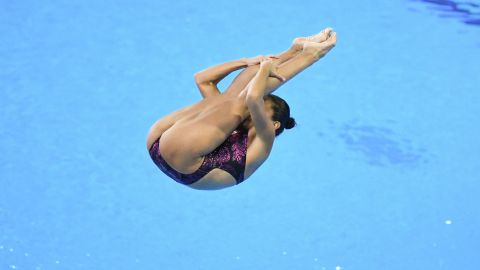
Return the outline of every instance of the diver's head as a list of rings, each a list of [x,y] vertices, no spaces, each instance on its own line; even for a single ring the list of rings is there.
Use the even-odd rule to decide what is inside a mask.
[[[272,119],[275,129],[275,135],[277,136],[281,134],[285,129],[289,129],[293,128],[296,124],[295,119],[290,116],[290,110],[289,106],[286,101],[278,96],[271,94],[264,96],[265,103],[267,115]]]
[[[293,128],[296,124],[294,118],[290,117],[290,111],[289,106],[286,101],[279,97],[272,94],[270,94],[264,97],[265,111],[268,117],[273,121],[273,125],[275,129],[275,135],[277,136],[281,134],[285,129],[289,129]],[[250,115],[241,125],[247,130],[253,127],[253,123]]]

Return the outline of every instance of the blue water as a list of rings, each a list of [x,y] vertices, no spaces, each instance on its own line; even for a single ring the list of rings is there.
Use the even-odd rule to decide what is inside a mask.
[[[96,269],[174,269],[314,269],[329,270],[480,269],[480,127],[477,120],[480,112],[480,34],[478,1],[454,5],[452,1],[211,1],[18,1],[0,1],[0,269]],[[193,74],[210,66],[235,59],[285,51],[294,37],[314,34],[328,26],[333,27],[338,35],[337,46],[326,56],[275,92],[288,101],[299,126],[280,135],[267,162],[248,180],[235,187],[218,191],[200,191],[181,186],[161,173],[149,157],[144,145],[147,131],[158,118],[202,98],[193,81]],[[234,72],[219,84],[224,90],[238,72]]]

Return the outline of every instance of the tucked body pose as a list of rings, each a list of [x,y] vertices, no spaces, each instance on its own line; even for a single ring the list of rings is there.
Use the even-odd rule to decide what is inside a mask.
[[[252,175],[264,162],[269,156],[276,136],[295,125],[295,120],[291,117],[288,104],[282,99],[271,93],[283,84],[327,54],[336,45],[336,33],[329,27],[319,33],[308,37],[299,37],[294,39],[289,49],[275,56],[260,56],[252,58],[244,58],[215,66],[195,74],[194,79],[203,97],[199,102],[174,112],[159,119],[150,128],[147,138],[147,148],[154,163],[167,175],[176,181],[195,189],[210,190],[226,188],[240,183]],[[217,84],[230,73],[241,68],[245,68],[231,83],[223,93],[218,90]]]

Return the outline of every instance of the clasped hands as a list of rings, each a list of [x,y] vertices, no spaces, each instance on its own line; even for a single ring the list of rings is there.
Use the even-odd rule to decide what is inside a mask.
[[[278,67],[277,65],[273,64],[272,60],[280,58],[274,55],[264,56],[265,55],[260,55],[258,56],[244,59],[247,65],[247,67],[250,66],[260,64],[260,70],[265,70],[268,72],[268,76],[270,77],[274,77],[278,79],[283,82],[285,82],[286,78],[278,73],[277,69]]]

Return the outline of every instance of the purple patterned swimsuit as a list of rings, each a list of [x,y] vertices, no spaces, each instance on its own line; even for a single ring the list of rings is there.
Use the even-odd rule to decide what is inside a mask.
[[[244,173],[245,169],[248,135],[247,131],[242,129],[236,129],[232,133],[223,143],[210,153],[206,155],[202,164],[198,170],[190,174],[183,174],[177,171],[167,164],[159,152],[159,138],[154,142],[149,151],[151,157],[155,164],[167,175],[176,181],[182,184],[189,185],[199,180],[213,169],[218,168],[227,172],[235,178],[237,184],[241,183],[244,179]]]

